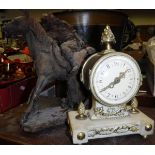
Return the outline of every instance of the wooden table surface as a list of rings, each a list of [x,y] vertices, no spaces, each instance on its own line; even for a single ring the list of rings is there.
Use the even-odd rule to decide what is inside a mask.
[[[67,125],[65,124],[62,126],[57,127],[45,130],[41,132],[33,134],[31,133],[27,133],[23,132],[19,125],[20,118],[22,113],[25,108],[25,105],[21,106],[19,106],[5,113],[0,115],[0,144],[34,144],[39,145],[37,144],[62,145],[70,145],[72,144],[72,140],[70,135],[68,131]],[[150,136],[146,139],[139,135],[131,135],[119,137],[114,137],[101,139],[89,140],[88,145],[143,145],[141,144],[151,145],[155,144],[155,134]],[[140,107],[139,109],[145,113],[150,117],[155,120],[155,108],[145,107]]]

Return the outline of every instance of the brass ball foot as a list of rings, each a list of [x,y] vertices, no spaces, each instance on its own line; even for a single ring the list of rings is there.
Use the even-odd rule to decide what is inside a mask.
[[[144,135],[143,138],[146,139],[148,138],[148,135]]]

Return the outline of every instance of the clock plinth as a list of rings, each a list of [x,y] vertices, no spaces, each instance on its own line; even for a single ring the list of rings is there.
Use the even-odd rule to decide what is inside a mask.
[[[139,113],[133,114],[131,112],[129,116],[115,119],[98,119],[94,120],[87,117],[88,118],[84,120],[80,120],[76,119],[76,117],[78,114],[78,112],[76,111],[72,111],[68,113],[68,122],[70,127],[70,131],[72,136],[73,142],[75,144],[81,144],[86,143],[91,139],[103,138],[119,136],[134,134],[139,134],[143,136],[143,137],[147,137],[149,135],[153,134],[154,128],[154,121],[139,110],[138,109]],[[88,114],[90,111],[91,110],[86,110],[86,114]]]

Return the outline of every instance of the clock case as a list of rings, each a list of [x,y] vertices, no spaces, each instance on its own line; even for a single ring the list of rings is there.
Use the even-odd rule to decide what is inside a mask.
[[[128,109],[126,105],[132,98],[134,98],[138,91],[142,83],[142,78],[141,74],[140,69],[136,61],[130,56],[124,53],[118,52],[112,49],[108,49],[108,50],[103,51],[95,54],[89,57],[84,64],[82,68],[81,75],[81,80],[84,85],[92,94],[92,107],[90,112],[89,113],[89,117],[93,118],[92,119],[111,118],[124,117],[129,115]],[[105,60],[110,57],[114,57],[112,56],[124,56],[133,61],[135,64],[139,73],[140,77],[140,79],[137,88],[135,92],[131,98],[125,102],[115,105],[105,102],[98,97],[94,89],[92,80],[94,72],[96,71],[96,69],[100,62],[104,61]]]
[[[127,54],[120,52],[116,52],[115,50],[111,49],[110,50],[104,51],[94,54],[87,59],[84,64],[82,68],[81,75],[81,81],[88,90],[91,91],[93,96],[102,104],[109,106],[114,106],[110,103],[108,103],[106,102],[101,100],[96,93],[93,86],[93,79],[92,81],[95,72],[96,72],[97,67],[105,60],[111,57],[120,56],[126,57],[127,58],[132,61],[135,65],[138,71],[139,77],[138,86],[137,84],[137,89],[136,89],[134,94],[133,94],[132,98],[136,95],[139,89],[142,84],[142,77],[139,65],[138,64],[132,57]],[[123,103],[124,104],[129,102],[131,98],[130,99]],[[118,103],[121,104],[123,104],[122,103]]]
[[[108,35],[107,34],[103,34],[102,39],[106,46],[106,50],[95,54],[89,57],[84,64],[82,68],[81,75],[81,80],[85,87],[89,90],[91,90],[92,96],[92,108],[88,110],[84,110],[84,104],[80,104],[78,111],[72,111],[68,112],[68,123],[70,127],[70,132],[72,136],[73,142],[74,144],[78,144],[87,143],[89,139],[103,138],[110,137],[127,135],[132,134],[139,134],[145,137],[145,138],[149,135],[153,134],[154,128],[154,121],[143,113],[138,109],[137,110],[138,104],[136,97],[136,92],[130,102],[131,105],[127,105],[128,101],[122,104],[113,106],[109,104],[103,102],[97,98],[91,87],[90,78],[92,70],[95,65],[100,59],[104,57],[108,57],[116,55],[124,55],[128,57],[134,61],[136,61],[126,54],[120,52],[116,52],[115,50],[111,48],[111,43],[114,42],[114,38],[113,33],[109,36],[104,38],[104,35]],[[106,27],[107,31],[111,31],[110,27]],[[137,93],[142,82],[141,79],[138,88]],[[138,64],[136,62],[134,63],[138,65]],[[105,33],[105,29],[103,33],[104,33]],[[140,73],[139,66],[138,67]]]

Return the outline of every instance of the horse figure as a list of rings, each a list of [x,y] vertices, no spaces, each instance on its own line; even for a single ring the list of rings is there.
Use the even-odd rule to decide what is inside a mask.
[[[22,34],[26,40],[28,44],[29,50],[30,48],[30,53],[34,61],[34,65],[38,79],[37,77],[36,87],[32,91],[27,102],[29,105],[21,121],[21,125],[25,123],[29,119],[29,115],[36,110],[38,105],[37,102],[41,93],[46,86],[53,81],[58,80],[67,80],[67,85],[68,89],[67,100],[68,105],[73,106],[78,103],[83,99],[83,96],[77,76],[79,68],[83,61],[86,56],[94,51],[94,49],[90,47],[85,47],[83,43],[75,34],[75,32],[73,32],[72,38],[69,42],[69,44],[65,44],[65,41],[62,46],[58,41],[52,38],[52,35],[49,36],[39,22],[37,22],[34,18],[29,15],[29,13],[25,13],[24,16],[17,17],[12,21],[5,26],[4,29],[8,35],[11,34]],[[75,47],[74,50],[71,50],[70,46]],[[60,35],[62,34],[57,34]]]

